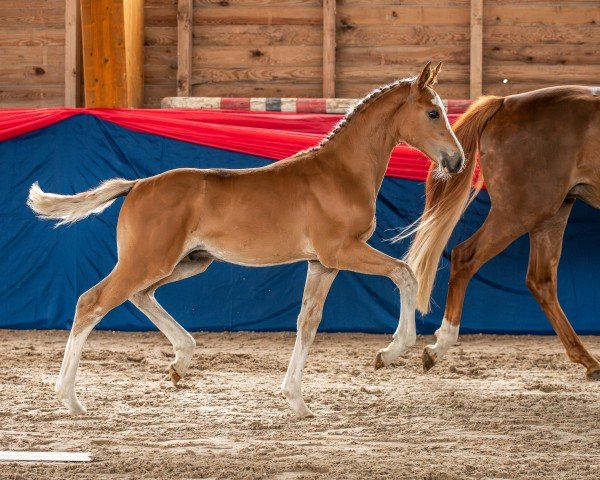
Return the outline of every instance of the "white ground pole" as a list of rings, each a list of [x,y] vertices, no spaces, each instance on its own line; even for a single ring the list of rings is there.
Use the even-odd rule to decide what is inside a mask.
[[[0,461],[23,461],[46,462],[91,462],[91,452],[54,452],[32,451],[0,451]]]

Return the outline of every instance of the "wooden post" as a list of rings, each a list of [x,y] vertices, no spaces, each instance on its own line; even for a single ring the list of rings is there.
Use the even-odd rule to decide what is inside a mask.
[[[124,107],[143,107],[143,0],[81,0],[82,41],[85,91],[85,107],[101,107],[105,108]]]
[[[483,29],[482,25],[483,7],[483,0],[471,0],[470,29],[470,98],[478,98],[482,93],[482,57]]]
[[[81,38],[80,11],[79,0],[66,0],[65,5],[65,107],[77,107],[81,105],[81,95],[82,91],[81,84],[81,73],[82,68],[81,55]]]
[[[336,36],[336,0],[323,0],[323,98],[335,98],[335,92]]]
[[[177,11],[177,84],[177,96],[191,96],[192,92],[192,48],[193,40],[192,38],[193,0],[178,0]]]
[[[141,108],[144,104],[144,6],[144,0],[124,0],[123,4],[124,8],[124,27],[126,59],[127,87],[128,107],[133,108]]]

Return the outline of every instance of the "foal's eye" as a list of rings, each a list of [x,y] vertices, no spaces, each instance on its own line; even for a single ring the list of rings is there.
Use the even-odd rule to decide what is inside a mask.
[[[440,116],[438,111],[437,110],[434,110],[427,112],[428,116],[432,119],[436,119]]]

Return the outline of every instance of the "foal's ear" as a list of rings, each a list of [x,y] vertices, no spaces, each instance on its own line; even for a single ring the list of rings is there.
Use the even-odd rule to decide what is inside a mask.
[[[432,74],[431,64],[431,60],[425,66],[422,71],[421,73],[415,82],[419,89],[423,89],[430,83],[430,79]]]
[[[437,66],[433,69],[431,77],[429,82],[429,86],[430,86],[434,85],[437,81],[437,78],[442,66],[442,62],[439,62]]]

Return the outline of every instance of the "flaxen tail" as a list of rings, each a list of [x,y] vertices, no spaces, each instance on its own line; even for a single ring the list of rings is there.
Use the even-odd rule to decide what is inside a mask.
[[[476,167],[480,137],[487,123],[500,108],[503,102],[503,97],[487,96],[479,99],[455,122],[453,129],[465,153],[466,163],[462,171],[447,178],[442,178],[436,174],[434,165],[431,166],[426,183],[426,202],[424,212],[414,230],[416,232],[405,258],[415,274],[419,284],[417,307],[422,313],[428,313],[430,306],[430,298],[440,258],[453,230],[467,206],[481,188],[483,181],[481,174],[470,198],[473,175]]]
[[[98,214],[110,206],[117,197],[127,195],[138,180],[112,179],[104,182],[96,188],[73,195],[62,195],[43,192],[36,181],[30,188],[27,204],[40,218],[45,219],[59,220],[56,226],[73,223],[83,219],[92,214]]]

